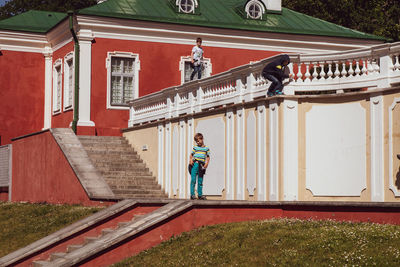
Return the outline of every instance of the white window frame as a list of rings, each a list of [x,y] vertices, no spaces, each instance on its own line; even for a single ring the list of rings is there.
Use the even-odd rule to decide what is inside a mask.
[[[109,52],[108,51],[106,60],[107,78],[107,101],[106,105],[107,109],[129,110],[129,107],[125,106],[121,106],[111,105],[111,77],[112,73],[111,64],[112,57],[118,57],[133,58],[134,60],[134,89],[133,87],[134,92],[133,93],[134,99],[138,98],[139,94],[139,77],[140,65],[139,54],[132,53],[130,52],[125,52],[115,51],[113,52]]]
[[[186,11],[183,9],[181,4],[182,0],[176,0],[176,6],[178,7],[179,11],[180,12],[190,14],[188,13],[192,13],[194,14],[196,9],[198,6],[198,1],[196,0],[191,0],[193,3],[193,8],[191,10],[187,11]]]
[[[258,0],[251,0],[247,2],[245,7],[245,11],[247,15],[247,18],[256,19],[262,19],[266,11],[265,8],[264,4]],[[260,8],[260,15],[257,17],[253,17],[250,13],[250,6],[254,4],[254,5],[258,5]]]
[[[57,59],[53,64],[53,108],[52,106],[53,115],[61,113],[62,109],[62,104],[61,100],[62,96],[62,89],[63,85],[62,80],[63,68],[62,59]],[[56,72],[58,67],[60,69],[60,73]],[[60,80],[58,84],[58,78],[62,79]],[[59,84],[60,88],[57,88]]]
[[[74,99],[74,85],[75,79],[74,70],[75,66],[74,59],[74,52],[69,52],[64,58],[64,93],[63,98],[64,96],[63,106],[63,110],[66,111],[71,110],[73,109]],[[70,71],[68,62],[72,62],[72,83],[70,87],[69,83],[69,79]],[[72,97],[70,104],[68,101],[71,95]]]
[[[182,85],[185,81],[185,62],[191,62],[191,56],[181,56],[179,66],[179,71],[181,71],[181,83]],[[212,70],[212,66],[211,59],[209,58],[203,58],[202,63],[203,61],[204,67],[204,76],[201,77],[204,78],[211,76]],[[194,81],[195,80],[197,79],[197,75],[196,73]]]

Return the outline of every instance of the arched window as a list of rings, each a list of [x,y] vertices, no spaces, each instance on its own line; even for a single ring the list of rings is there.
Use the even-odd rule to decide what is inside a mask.
[[[176,0],[176,5],[178,6],[179,12],[188,13],[195,13],[195,9],[197,8],[198,4],[197,0]]]
[[[249,1],[248,1],[245,7],[245,10],[248,18],[257,19],[262,19],[262,17],[265,12],[265,8],[263,4],[260,1],[256,0],[251,0]]]

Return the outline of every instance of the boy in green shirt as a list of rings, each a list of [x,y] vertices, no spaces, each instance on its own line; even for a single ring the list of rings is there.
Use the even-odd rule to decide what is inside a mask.
[[[190,156],[190,165],[192,166],[191,173],[191,183],[190,187],[191,199],[196,199],[195,194],[196,177],[198,181],[198,185],[197,189],[198,193],[198,199],[202,200],[206,200],[206,198],[203,194],[202,190],[203,186],[203,179],[205,172],[205,170],[208,166],[210,159],[210,151],[208,147],[204,145],[203,136],[201,133],[196,133],[194,137],[194,141],[198,144],[194,146],[192,152]]]

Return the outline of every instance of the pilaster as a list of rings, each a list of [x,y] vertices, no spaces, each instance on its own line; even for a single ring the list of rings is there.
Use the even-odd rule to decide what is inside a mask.
[[[53,52],[51,48],[47,46],[43,49],[43,53],[45,60],[45,79],[44,106],[44,123],[43,130],[51,128],[51,111],[52,89],[52,58]]]

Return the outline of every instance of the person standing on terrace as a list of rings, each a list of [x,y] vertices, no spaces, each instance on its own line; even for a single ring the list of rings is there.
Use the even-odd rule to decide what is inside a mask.
[[[206,200],[206,198],[203,194],[203,180],[206,168],[207,168],[210,160],[210,151],[208,147],[204,145],[204,141],[202,133],[196,133],[194,137],[196,144],[193,148],[192,152],[190,156],[189,168],[191,175],[190,191],[192,200],[196,199],[195,195],[195,191],[196,179],[198,182],[197,191],[198,195],[198,199],[202,200]]]
[[[193,80],[194,77],[197,72],[198,78],[199,79],[201,79],[202,73],[202,63],[204,51],[201,45],[202,44],[202,40],[201,38],[197,38],[196,42],[196,46],[193,47],[191,55],[191,62],[194,70],[193,71],[190,77],[190,80]]]
[[[275,59],[275,60],[265,66],[262,72],[262,76],[266,79],[272,82],[268,90],[267,95],[267,96],[282,95],[284,94],[282,90],[283,90],[283,80],[286,78],[291,78],[292,74],[287,75],[286,72],[287,65],[290,63],[290,58],[288,55],[284,54],[279,56]]]

